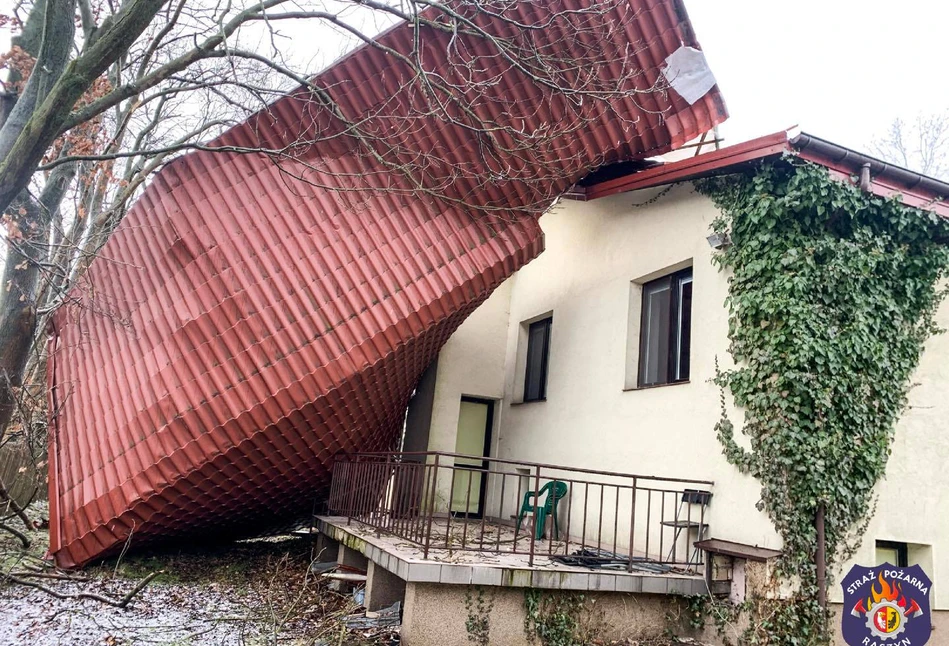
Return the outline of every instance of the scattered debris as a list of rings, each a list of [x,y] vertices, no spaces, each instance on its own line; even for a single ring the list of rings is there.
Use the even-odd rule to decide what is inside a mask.
[[[569,555],[555,555],[550,557],[552,561],[558,562],[568,566],[584,567],[596,570],[605,570],[626,571],[630,566],[630,557],[625,555],[607,551],[588,548],[578,550]],[[671,571],[672,567],[639,557],[632,557],[632,570],[659,574],[663,574]]]
[[[373,644],[385,644],[389,646],[394,646],[401,643],[401,602],[397,601],[389,607],[376,611],[368,611],[351,615],[345,618],[344,622],[347,629]]]
[[[355,614],[346,618],[345,623],[347,627],[352,630],[366,630],[374,628],[387,628],[400,626],[401,622],[401,602],[398,601],[388,607],[374,612],[370,611],[360,614]]]
[[[45,549],[38,533],[31,549],[23,550],[14,536],[0,536],[0,576],[0,628],[0,644],[29,644],[33,646],[60,646],[70,644],[97,646],[149,646],[173,644],[185,646],[245,646],[279,643],[288,645],[324,643],[336,646],[390,645],[398,643],[397,627],[349,630],[344,621],[360,608],[350,595],[342,595],[328,589],[328,582],[311,570],[310,541],[304,538],[269,538],[225,544],[170,548],[129,554],[117,565],[115,560],[86,568],[80,574],[58,571],[40,557]],[[95,596],[120,602],[149,574],[160,569],[166,573],[143,588],[121,608],[118,603],[106,605]]]
[[[334,581],[339,581],[353,583],[365,583],[367,580],[367,575],[348,572],[328,572],[321,575],[322,578]]]
[[[318,564],[321,566],[327,565],[330,567],[321,567],[317,570],[312,563],[310,568],[312,572],[321,572],[320,578],[329,581],[329,589],[336,592],[345,592],[360,584],[366,583],[367,579],[367,571],[363,569],[336,563],[331,563],[327,564]]]
[[[321,574],[325,572],[328,572],[337,568],[338,564],[332,560],[328,562],[315,562],[311,564],[310,569],[314,574]]]

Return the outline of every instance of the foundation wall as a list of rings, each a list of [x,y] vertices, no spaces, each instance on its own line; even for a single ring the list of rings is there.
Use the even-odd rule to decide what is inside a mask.
[[[469,611],[466,605],[466,597],[471,600],[475,618],[478,587],[418,583],[408,583],[406,589],[402,633],[403,643],[407,646],[466,646],[470,643],[466,627]],[[596,632],[597,636],[606,642],[622,640],[642,640],[662,637],[667,629],[669,616],[678,616],[682,608],[682,598],[662,595],[611,593],[585,593],[586,606],[581,618],[584,629]],[[532,644],[525,632],[525,589],[482,587],[485,607],[490,606],[489,619],[489,643],[507,646],[528,646]],[[554,590],[544,590],[541,595],[562,595],[570,593]]]

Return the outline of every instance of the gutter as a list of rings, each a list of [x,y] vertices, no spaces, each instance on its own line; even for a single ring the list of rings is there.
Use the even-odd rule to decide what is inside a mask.
[[[945,216],[949,216],[949,204],[944,203],[949,196],[949,183],[924,175],[853,150],[812,135],[802,133],[788,142],[802,158],[826,167],[839,175],[860,176],[864,168],[868,169],[870,175],[869,190],[875,194],[888,197],[896,193],[902,194],[904,204],[935,211]]]

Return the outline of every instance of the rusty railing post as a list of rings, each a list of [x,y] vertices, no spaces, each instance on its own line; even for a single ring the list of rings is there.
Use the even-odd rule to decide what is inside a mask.
[[[432,526],[435,504],[439,463],[439,454],[436,453],[433,467],[434,469],[433,473],[431,491],[429,508],[427,512],[428,518],[423,555],[424,560],[428,558],[431,540]]]
[[[352,482],[353,478],[358,478],[358,467],[351,462],[347,466],[347,484],[350,486],[346,496],[346,505],[347,509],[346,513],[347,521],[347,526],[352,526],[352,518],[355,511],[354,504],[355,506],[355,487]]]
[[[535,472],[534,495],[533,528],[530,539],[529,566],[533,567],[534,563],[536,534],[538,530],[538,508],[540,485],[540,466],[535,466]]]
[[[384,471],[384,479],[381,484],[382,488],[381,495],[382,499],[379,513],[382,517],[377,524],[376,531],[376,536],[380,537],[384,530],[387,532],[391,529],[392,517],[392,500],[390,486],[393,480],[392,468],[392,457],[391,453],[387,453]]]
[[[629,558],[627,568],[627,572],[633,572],[633,567],[635,536],[636,505],[637,479],[633,477],[633,482],[631,492],[631,505],[630,526],[630,530],[629,534],[630,538],[628,546]]]

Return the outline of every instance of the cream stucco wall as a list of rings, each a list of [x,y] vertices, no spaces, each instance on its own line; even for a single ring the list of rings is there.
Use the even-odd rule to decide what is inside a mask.
[[[516,370],[506,370],[504,411],[499,440],[500,456],[638,474],[715,481],[714,496],[708,511],[713,536],[777,548],[779,544],[768,520],[754,508],[759,489],[751,478],[741,475],[724,460],[713,429],[719,410],[719,391],[711,382],[716,356],[724,362],[727,319],[723,304],[728,284],[711,263],[712,252],[705,238],[717,211],[710,201],[694,192],[690,186],[677,186],[647,207],[633,207],[655,196],[659,190],[642,191],[591,202],[565,201],[541,219],[546,239],[546,252],[518,273],[512,289],[506,357],[508,366],[518,363],[519,322],[551,310],[553,317],[546,402],[511,404],[518,398]],[[639,291],[633,283],[691,262],[693,269],[693,309],[691,379],[689,383],[649,389],[627,390],[627,372],[635,373],[635,352],[626,353],[631,326],[634,345],[638,345]],[[738,523],[733,510],[747,509]]]
[[[874,563],[874,540],[889,540],[909,543],[909,560],[920,564],[934,582],[931,603],[938,609],[949,609],[949,334],[943,333],[929,339],[914,378],[914,386],[909,395],[909,405],[898,423],[885,478],[877,485],[877,512],[869,523],[865,537],[854,557],[841,571],[846,572],[854,562],[865,565]],[[940,328],[949,329],[949,302],[944,302],[938,311],[937,320]],[[833,601],[842,600],[842,591],[835,585],[830,596]]]
[[[437,377],[430,435],[429,450],[454,452],[461,396],[468,396],[499,400],[504,396],[503,384],[505,369],[505,347],[497,341],[506,337],[509,324],[509,311],[512,280],[508,280],[497,288],[494,293],[455,331],[438,356]]]
[[[540,220],[546,236],[546,251],[509,280],[459,328],[439,357],[429,449],[453,451],[461,395],[471,395],[501,400],[495,411],[493,456],[639,474],[714,480],[714,497],[708,509],[710,532],[714,537],[780,549],[780,541],[766,516],[755,509],[759,488],[754,478],[742,475],[724,459],[713,428],[719,413],[719,391],[711,382],[716,358],[727,367],[727,280],[710,261],[713,253],[705,239],[718,210],[686,183],[663,193],[652,205],[636,206],[661,193],[658,188],[587,202],[564,201]],[[917,551],[935,582],[949,575],[949,551],[937,543],[949,532],[949,412],[949,334],[931,339],[919,370],[911,404],[900,423],[886,480],[879,487],[879,506],[855,561],[871,563],[875,538],[927,545]],[[647,389],[633,389],[638,332],[639,291],[636,283],[690,263],[694,273],[690,383]],[[553,317],[546,402],[519,403],[522,387],[523,323],[549,312]],[[949,304],[940,309],[941,326],[949,328]],[[949,594],[936,598],[935,607],[949,608]]]
[[[493,420],[492,440],[496,443],[501,416],[500,400],[504,397],[505,347],[502,340],[506,337],[509,324],[510,295],[513,281],[508,280],[497,288],[493,294],[462,323],[440,352],[437,360],[436,377],[429,432],[428,451],[455,452],[461,400],[462,396],[467,396],[495,400]],[[449,470],[440,470],[436,497],[439,506],[444,506],[450,498],[451,479]],[[451,459],[442,458],[440,464],[450,466]],[[496,444],[492,448],[492,456],[497,454]]]

